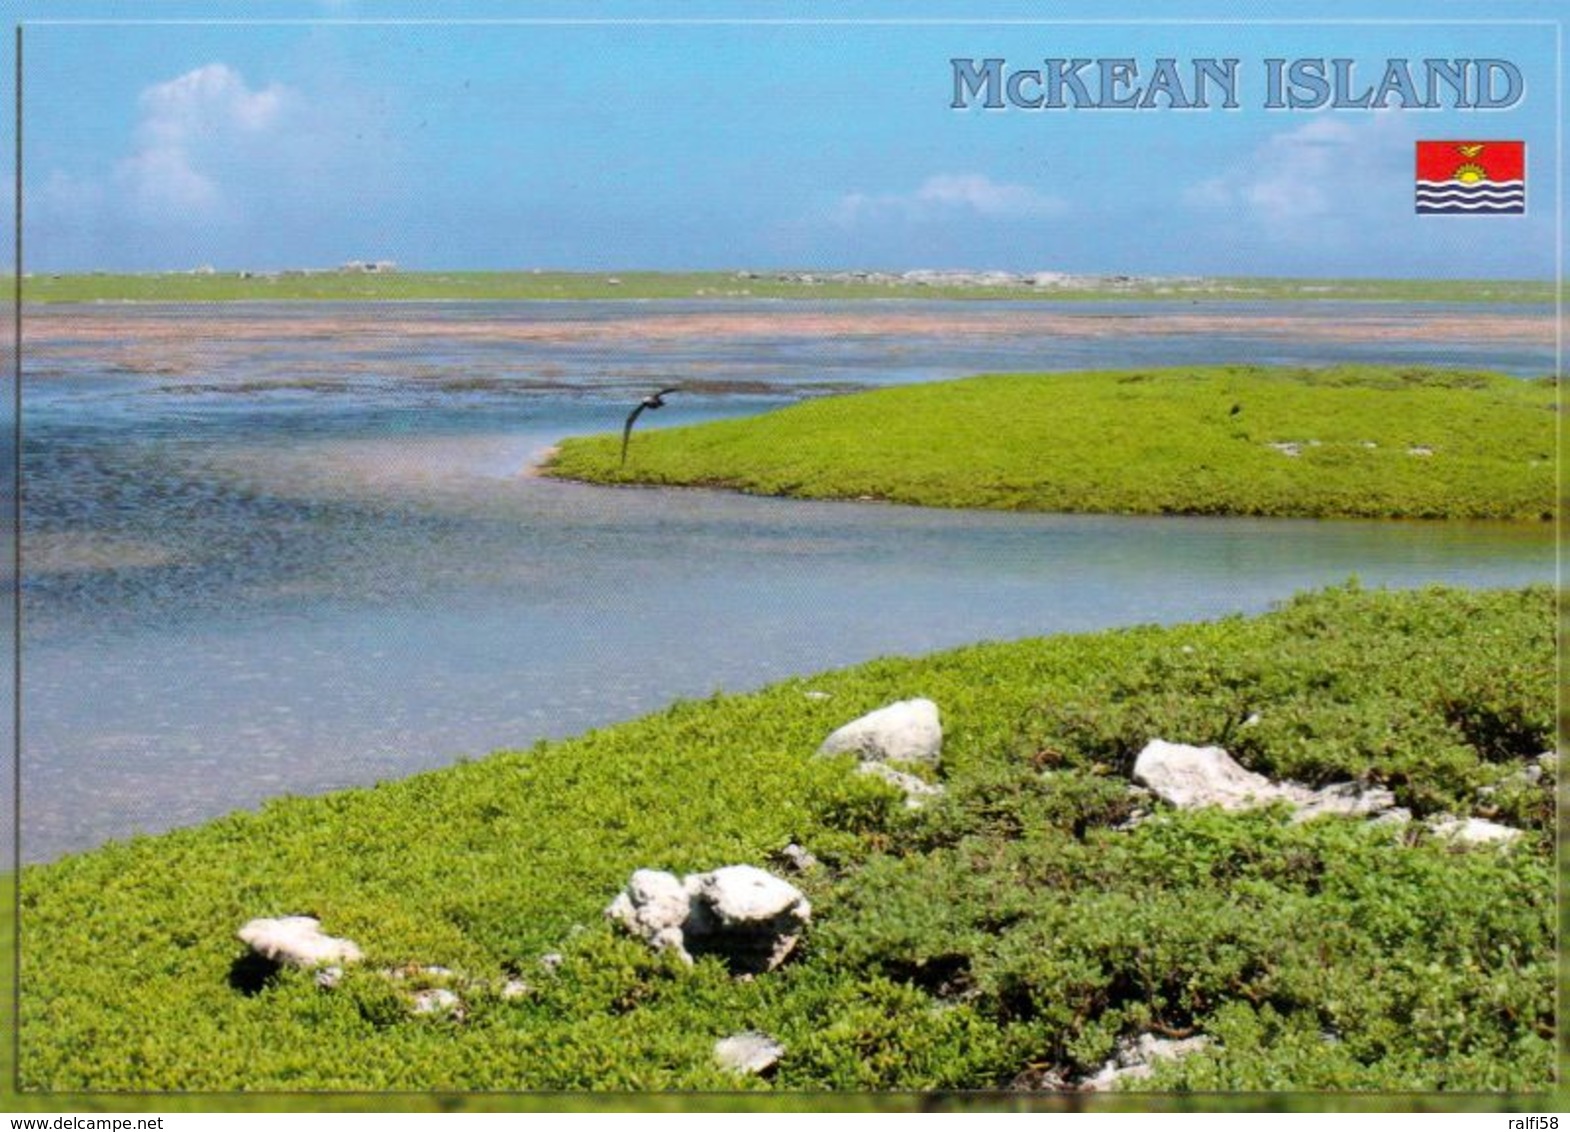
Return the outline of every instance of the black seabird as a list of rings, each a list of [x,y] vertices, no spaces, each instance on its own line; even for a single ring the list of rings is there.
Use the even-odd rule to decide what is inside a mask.
[[[654,394],[644,397],[628,416],[624,427],[621,454],[621,462],[623,466],[626,460],[631,431],[636,420],[645,409],[656,410],[664,406],[664,397],[669,394],[678,391],[680,387],[669,387],[660,390]]]

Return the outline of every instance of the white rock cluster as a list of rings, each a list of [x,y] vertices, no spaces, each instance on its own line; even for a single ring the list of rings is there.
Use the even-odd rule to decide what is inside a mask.
[[[238,938],[261,958],[284,966],[311,968],[358,962],[363,957],[360,949],[353,941],[323,934],[318,919],[307,916],[289,916],[280,918],[259,918],[249,921],[238,930]]]
[[[900,771],[881,762],[865,761],[858,765],[857,773],[878,778],[904,793],[906,797],[906,807],[914,809],[920,807],[925,799],[941,795],[943,791],[942,786],[929,783],[915,775]]]
[[[1384,788],[1348,782],[1328,785],[1314,792],[1293,784],[1285,784],[1283,789],[1290,791],[1288,800],[1299,806],[1293,820],[1300,821],[1326,815],[1357,817],[1380,817],[1389,820],[1410,820],[1410,811],[1395,808],[1395,798],[1392,792]]]
[[[417,1015],[425,1015],[462,1021],[466,1015],[462,1001],[456,992],[443,987],[432,987],[415,992],[411,1000],[411,1012]]]
[[[1349,782],[1332,784],[1315,790],[1293,783],[1276,783],[1239,765],[1223,748],[1214,747],[1201,748],[1154,739],[1138,755],[1132,777],[1168,803],[1183,808],[1214,806],[1232,810],[1260,807],[1282,800],[1297,808],[1296,821],[1325,815],[1374,816],[1394,809],[1395,796],[1386,789]]]
[[[344,967],[362,961],[362,951],[352,940],[325,935],[314,916],[292,916],[277,918],[256,918],[243,925],[236,934],[255,956],[278,966],[312,970],[315,985],[324,991],[335,991],[344,979]],[[408,992],[405,997],[411,1013],[463,1021],[467,1010],[457,991],[437,984]],[[470,982],[446,966],[408,964],[402,967],[378,970],[375,974],[395,984],[416,980],[470,986]],[[528,993],[528,986],[515,979],[500,990],[502,998],[516,998]]]
[[[748,1031],[719,1040],[715,1045],[713,1053],[716,1061],[721,1067],[733,1072],[745,1074],[763,1074],[773,1068],[785,1053],[784,1047],[769,1035],[756,1031]]]
[[[918,808],[928,799],[942,793],[942,787],[926,782],[918,776],[886,764],[893,762],[937,768],[941,759],[943,733],[939,709],[931,700],[918,698],[893,703],[843,725],[828,736],[818,749],[818,755],[857,754],[861,759],[856,772],[877,777],[905,794],[907,807]]]
[[[1395,806],[1395,797],[1388,789],[1349,782],[1331,784],[1316,790],[1291,782],[1277,783],[1242,767],[1222,748],[1190,746],[1154,739],[1138,754],[1133,771],[1133,779],[1179,809],[1215,806],[1230,810],[1262,807],[1281,800],[1295,808],[1295,822],[1328,815],[1369,818],[1386,824],[1411,821],[1411,812]],[[1475,818],[1440,818],[1428,823],[1434,834],[1466,843],[1510,843],[1521,836],[1523,831]]]
[[[1542,782],[1546,774],[1551,782],[1557,771],[1558,756],[1556,752],[1550,751],[1538,755],[1535,760],[1520,767],[1510,778],[1527,785],[1536,785]]]
[[[894,703],[869,713],[838,728],[825,739],[818,749],[820,755],[855,753],[868,760],[916,763],[936,766],[941,758],[942,730],[938,707],[931,700],[919,698]]]
[[[671,950],[688,963],[697,954],[718,954],[736,973],[759,973],[775,969],[791,953],[811,918],[810,901],[791,884],[753,865],[735,865],[679,878],[665,871],[646,869],[635,870],[623,891],[607,906],[605,915],[658,950]]]
[[[1521,830],[1479,818],[1446,816],[1429,819],[1429,828],[1436,836],[1464,844],[1510,844],[1524,835]]]
[[[1135,1039],[1120,1039],[1114,1056],[1093,1076],[1079,1082],[1078,1088],[1090,1091],[1103,1091],[1113,1089],[1123,1082],[1147,1079],[1152,1074],[1156,1062],[1181,1058],[1202,1050],[1210,1044],[1210,1039],[1203,1034],[1181,1039],[1163,1039],[1150,1034],[1141,1034]]]
[[[809,872],[819,865],[818,859],[809,851],[793,842],[788,844],[776,854],[777,858],[792,871],[799,873]]]
[[[1213,806],[1233,810],[1267,805],[1281,797],[1281,791],[1264,776],[1246,770],[1219,747],[1196,747],[1154,739],[1139,753],[1133,769],[1133,779],[1170,804],[1182,808]]]

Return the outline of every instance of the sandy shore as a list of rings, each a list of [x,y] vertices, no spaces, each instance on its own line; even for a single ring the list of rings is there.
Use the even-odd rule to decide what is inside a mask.
[[[569,307],[480,319],[471,312],[385,303],[351,309],[282,304],[248,315],[236,310],[77,306],[29,310],[24,321],[24,374],[33,381],[80,369],[170,380],[170,388],[189,393],[297,390],[339,392],[395,372],[401,379],[430,382],[448,391],[576,388],[563,359],[546,356],[556,348],[692,353],[682,370],[686,387],[716,393],[776,393],[778,387],[701,355],[715,348],[750,354],[793,343],[836,342],[919,351],[923,343],[1006,347],[1012,342],[1132,342],[1144,338],[1203,340],[1207,338],[1334,344],[1420,343],[1443,350],[1447,344],[1470,348],[1553,349],[1557,328],[1551,311],[1427,308],[1406,304],[1327,309],[1175,310],[1128,303],[1118,308],[1050,309],[865,304],[847,309],[796,309],[775,303],[731,311],[631,305],[625,311],[585,318]],[[532,348],[541,353],[523,373],[500,361]],[[491,360],[457,370],[441,361],[446,352]]]
[[[399,341],[589,343],[757,340],[761,339],[914,337],[992,339],[1019,335],[1094,338],[1164,335],[1234,335],[1300,338],[1347,342],[1392,340],[1465,341],[1506,341],[1524,345],[1549,345],[1556,339],[1553,313],[1423,311],[1408,306],[1395,311],[1379,306],[1350,313],[1339,307],[1333,318],[1314,313],[1142,312],[1133,303],[1127,312],[1002,310],[940,311],[909,310],[799,311],[776,307],[744,312],[630,312],[625,316],[582,321],[571,318],[512,321],[426,315],[412,318],[408,310],[390,307],[330,315],[305,309],[299,315],[270,313],[266,318],[214,315],[185,318],[163,314],[156,317],[80,307],[29,311],[24,322],[24,348],[65,353],[90,352],[103,356],[105,345],[132,352],[150,347],[227,348],[282,339],[330,344],[335,348],[386,347]]]
[[[521,468],[519,474],[528,478],[539,478],[544,476],[546,467],[560,452],[560,445],[552,445],[532,455],[529,462]]]

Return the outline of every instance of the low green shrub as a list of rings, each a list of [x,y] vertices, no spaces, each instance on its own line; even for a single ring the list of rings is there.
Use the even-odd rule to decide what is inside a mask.
[[[1207,366],[1131,372],[1069,372],[975,377],[819,399],[755,417],[638,433],[623,464],[620,435],[564,440],[548,473],[593,482],[715,486],[768,495],[874,499],[927,506],[1075,512],[1343,517],[1551,519],[1556,510],[1555,475],[1557,383],[1443,369],[1350,365],[1321,370],[1284,367]]]
[[[1380,592],[1348,587],[1297,598],[1267,616],[978,646],[914,660],[883,660],[746,694],[680,704],[638,721],[368,789],[286,800],[198,827],[117,844],[22,871],[19,1078],[26,1090],[933,1090],[1025,1087],[1081,1080],[1138,1035],[1208,1037],[1202,1052],[1157,1066],[1148,1086],[1176,1090],[1529,1090],[1549,1083],[1554,1065],[1554,769],[1526,773],[1553,738],[1554,597],[1550,590]],[[742,862],[768,866],[794,840],[822,862],[794,878],[816,909],[797,956],[775,973],[741,981],[710,957],[690,967],[611,930],[602,911],[636,867],[695,871]],[[1329,817],[1295,824],[1287,810],[1177,812],[1130,793],[1127,772],[1139,745],[1154,738],[1224,745],[1249,768],[1282,779],[1385,782],[1420,820],[1403,826]],[[895,790],[813,751],[831,729],[865,711],[920,694],[944,711],[943,796],[913,812]],[[248,973],[234,932],[247,918],[307,911],[367,952],[331,992],[303,972]],[[742,1030],[768,1031],[787,1051],[770,1077],[735,1077],[713,1061],[714,1042]],[[1421,818],[1442,813],[1510,821],[1525,832],[1510,848],[1458,846],[1427,831]],[[424,985],[452,985],[464,1015],[412,1013],[408,995]]]

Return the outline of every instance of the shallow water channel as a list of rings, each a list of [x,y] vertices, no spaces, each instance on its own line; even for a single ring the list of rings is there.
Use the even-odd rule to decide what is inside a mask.
[[[635,399],[661,383],[685,386],[639,430],[756,411],[846,388],[1000,371],[1215,362],[1395,361],[1546,374],[1555,364],[1547,309],[1325,304],[777,304],[758,302],[67,307],[29,310],[23,405],[22,845],[25,859],[44,860],[130,834],[188,824],[277,795],[360,785],[638,715],[680,697],[751,688],[783,676],[966,643],[1263,609],[1294,591],[1359,577],[1365,585],[1511,585],[1554,578],[1552,532],[1495,525],[1017,515],[765,499],[702,491],[597,488],[538,479],[526,469],[562,435],[616,430]]]

